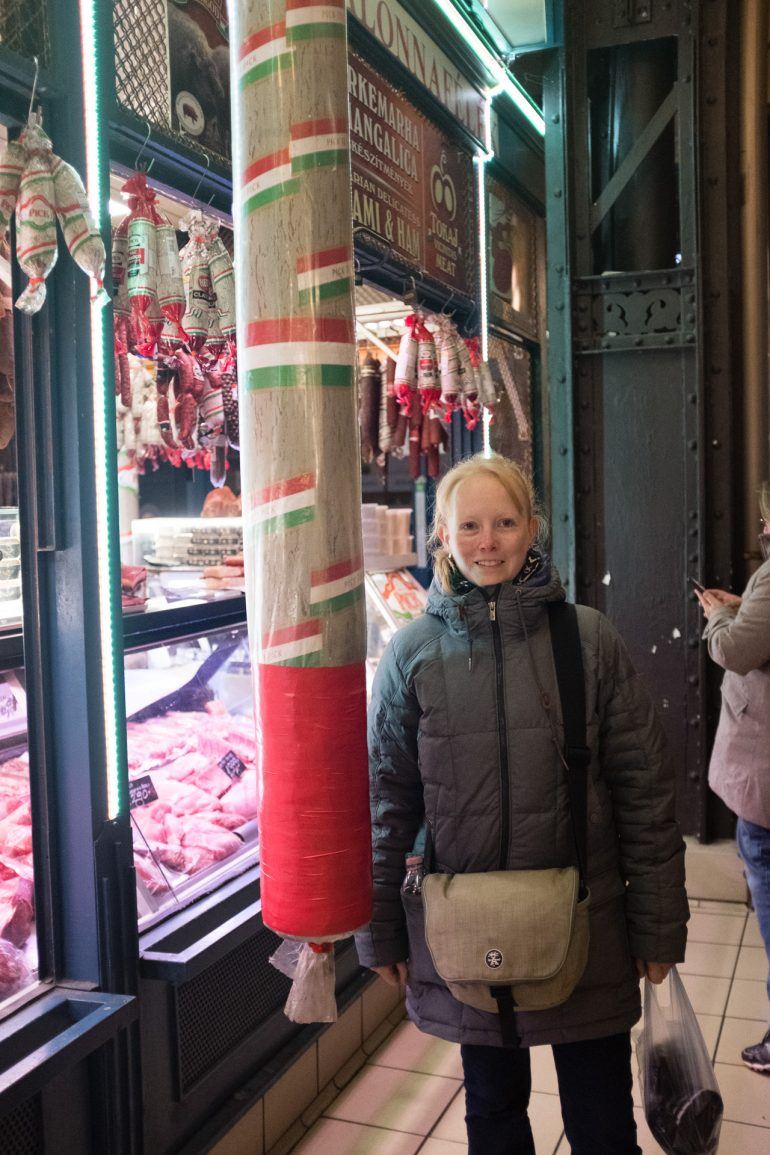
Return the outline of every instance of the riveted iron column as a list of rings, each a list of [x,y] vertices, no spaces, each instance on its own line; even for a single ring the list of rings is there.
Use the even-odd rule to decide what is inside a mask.
[[[725,0],[636,3],[605,0],[566,4],[567,152],[571,183],[568,222],[570,231],[574,408],[574,454],[576,598],[605,610],[620,629],[664,719],[677,767],[680,817],[687,831],[707,834],[707,729],[704,690],[706,661],[700,637],[701,615],[685,581],[689,573],[711,584],[729,584],[732,473],[730,395],[733,370],[730,263],[737,241],[728,231],[728,206],[737,167],[728,115],[731,100],[724,73],[731,49],[725,38]]]

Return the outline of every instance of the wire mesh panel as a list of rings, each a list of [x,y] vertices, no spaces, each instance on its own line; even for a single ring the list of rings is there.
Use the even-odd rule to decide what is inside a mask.
[[[0,1150],[5,1155],[38,1155],[44,1151],[43,1141],[41,1105],[39,1096],[35,1096],[0,1118]]]
[[[182,1094],[188,1092],[193,1085],[227,1055],[271,1014],[284,1005],[291,982],[268,963],[268,959],[281,941],[276,935],[264,928],[198,976],[179,986],[177,1007],[179,1052]]]
[[[168,131],[171,125],[170,98],[167,51],[168,36],[166,0],[114,0],[113,19],[115,38],[115,72],[117,101],[143,119]]]
[[[48,64],[50,56],[50,45],[47,20],[47,0],[3,0],[0,4],[0,45],[30,59],[36,55],[42,65]]]

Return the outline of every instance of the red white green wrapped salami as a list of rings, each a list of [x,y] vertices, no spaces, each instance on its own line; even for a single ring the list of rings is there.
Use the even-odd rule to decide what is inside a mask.
[[[96,284],[96,290],[93,296],[94,301],[104,307],[110,298],[104,289],[104,278],[106,259],[104,243],[92,217],[85,188],[76,170],[58,157],[54,157],[52,168],[55,198],[56,214],[68,249],[74,261]]]
[[[122,191],[129,194],[130,213],[127,222],[128,252],[126,281],[131,310],[138,321],[143,340],[148,340],[148,314],[153,303],[157,303],[157,240],[156,229],[159,218],[155,206],[155,193],[148,187],[145,174],[139,173],[130,178],[124,186]]]
[[[54,188],[51,170],[53,157],[50,140],[38,125],[31,123],[23,131],[20,140],[25,152],[25,165],[21,178],[16,206],[17,258],[22,269],[29,278],[29,283],[15,304],[22,312],[33,314],[38,312],[46,299],[45,280],[55,265],[58,256]]]
[[[218,232],[219,225],[212,221],[208,236],[208,257],[212,288],[219,316],[219,327],[225,339],[232,339],[235,335],[236,322],[235,311],[235,280],[232,260]]]
[[[0,241],[9,226],[16,204],[25,158],[23,147],[17,140],[9,143],[0,155]]]
[[[355,326],[351,291],[312,292],[324,254],[334,253],[345,281],[352,257],[345,0],[232,0],[229,27],[233,43],[234,203],[241,462],[246,582],[260,752],[261,900],[264,923],[285,938],[304,941],[286,1013],[297,1021],[328,1021],[335,1017],[331,943],[370,920],[371,862],[365,732],[365,625],[355,373]],[[272,56],[290,56],[277,81],[259,69]],[[329,973],[332,977],[330,997],[314,998]]]
[[[185,293],[180,258],[175,229],[165,217],[161,216],[160,222],[156,227],[157,267],[157,297],[159,306],[166,320],[163,337],[165,344],[181,343],[186,337],[181,325],[181,320],[185,310]]]
[[[419,318],[415,328],[415,334],[418,342],[417,387],[421,408],[424,415],[440,398],[441,394],[439,381],[435,342],[432,334],[425,325],[423,318]]]
[[[418,344],[416,331],[419,319],[413,314],[405,319],[406,329],[401,339],[396,363],[395,386],[395,394],[402,411],[407,416],[411,415],[413,402],[416,398],[417,388]]]
[[[454,327],[450,319],[445,316],[439,316],[437,320],[437,326],[435,338],[438,351],[441,400],[444,407],[445,416],[449,416],[458,405],[461,389],[459,356],[454,334]]]
[[[113,289],[113,308],[115,316],[127,317],[130,312],[130,304],[128,296],[127,276],[128,250],[127,218],[123,218],[113,231],[111,261]]]
[[[187,294],[187,305],[182,321],[182,327],[186,333],[189,345],[194,350],[201,350],[208,339],[210,311],[213,306],[213,298],[207,248],[202,239],[195,245],[190,266]]]

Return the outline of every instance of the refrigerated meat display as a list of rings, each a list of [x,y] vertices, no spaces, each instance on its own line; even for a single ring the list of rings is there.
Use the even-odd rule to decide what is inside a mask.
[[[144,930],[238,874],[258,864],[257,776],[251,669],[246,624],[236,625],[169,639],[128,648],[124,657],[127,725],[128,784],[140,930]],[[365,580],[368,632],[366,669],[368,690],[383,651],[394,631],[423,611],[427,594],[407,570],[367,574]]]
[[[0,1003],[32,983],[37,973],[37,944],[35,925],[33,854],[25,691],[22,670],[0,671]]]
[[[258,849],[256,747],[254,730],[251,675],[246,629],[244,625],[130,650],[125,657],[129,793],[140,924],[141,929],[255,863]]]

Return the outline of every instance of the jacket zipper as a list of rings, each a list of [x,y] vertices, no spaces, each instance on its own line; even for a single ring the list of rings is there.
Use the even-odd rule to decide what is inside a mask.
[[[498,870],[505,870],[507,866],[508,846],[510,835],[510,788],[508,766],[507,728],[505,714],[504,675],[502,655],[502,641],[496,611],[496,599],[489,601],[489,613],[492,632],[496,678],[496,701],[498,730],[499,760],[501,784],[501,833],[499,863]]]

